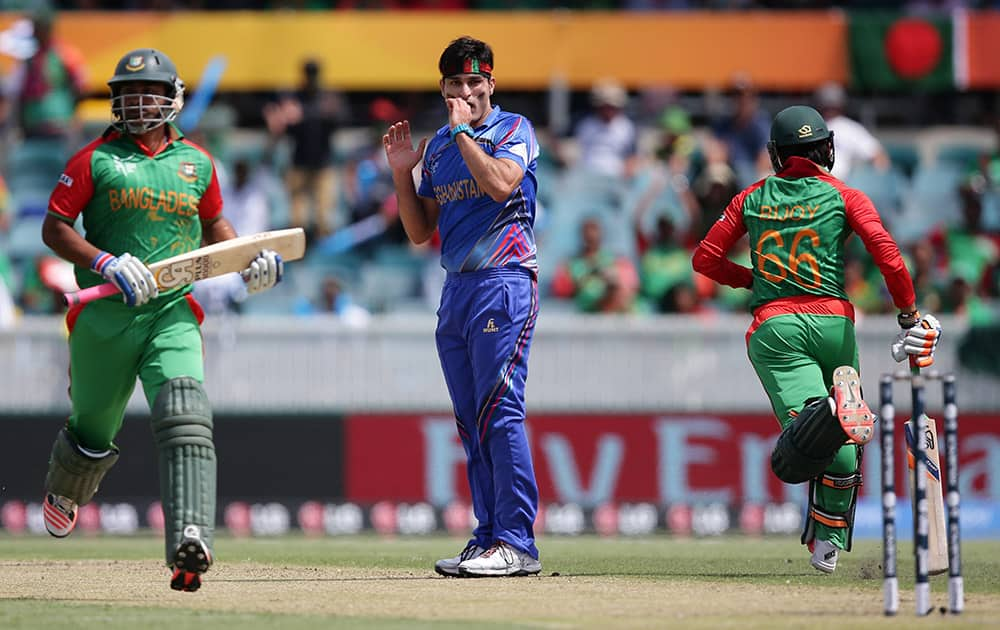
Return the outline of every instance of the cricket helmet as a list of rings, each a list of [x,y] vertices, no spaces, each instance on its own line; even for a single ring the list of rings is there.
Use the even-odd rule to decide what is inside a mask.
[[[798,155],[809,159],[828,169],[832,168],[834,160],[833,133],[828,127],[823,117],[812,106],[796,105],[784,109],[775,116],[770,131],[770,140],[766,146],[773,166],[776,172],[781,170],[784,159],[791,155]]]
[[[130,51],[117,63],[113,77],[107,82],[112,91],[111,104],[115,127],[124,132],[135,134],[144,133],[176,119],[183,106],[184,84],[179,77],[174,63],[163,53],[155,49],[147,48]],[[165,85],[165,94],[139,93],[122,94],[122,85],[136,82],[159,84]]]

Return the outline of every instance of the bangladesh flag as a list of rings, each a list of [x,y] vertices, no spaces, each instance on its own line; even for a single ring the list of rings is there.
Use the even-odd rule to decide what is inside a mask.
[[[955,89],[956,83],[953,59],[954,27],[951,15],[918,17],[885,12],[851,12],[849,20],[849,52],[854,88],[896,92],[919,91],[949,91]]]

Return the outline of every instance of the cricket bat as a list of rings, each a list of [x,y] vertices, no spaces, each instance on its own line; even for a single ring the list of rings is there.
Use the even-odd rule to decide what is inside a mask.
[[[928,534],[928,574],[935,575],[944,573],[948,568],[947,534],[942,489],[941,471],[939,459],[938,438],[935,420],[925,415],[926,431],[922,438],[925,451],[925,463],[927,474],[926,495],[927,499],[929,527]],[[915,515],[916,507],[913,497],[915,491],[913,472],[915,465],[913,450],[915,422],[911,419],[904,423],[910,496]]]
[[[274,250],[286,261],[302,259],[305,252],[305,236],[303,228],[292,228],[248,235],[216,243],[151,264],[149,267],[161,291],[192,283],[196,281],[246,269],[263,248]],[[117,293],[119,288],[113,283],[107,283],[64,294],[64,303],[68,306],[80,305]]]

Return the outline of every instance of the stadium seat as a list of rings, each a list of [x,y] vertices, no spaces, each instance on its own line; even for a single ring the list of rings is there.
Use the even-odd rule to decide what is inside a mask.
[[[48,206],[48,199],[64,167],[66,156],[64,145],[60,141],[31,139],[23,142],[12,150],[7,160],[5,181],[12,197],[11,207],[14,216],[43,216]]]
[[[307,254],[306,258],[296,264],[297,272],[305,276],[320,279],[328,275],[334,275],[346,285],[353,288],[360,282],[360,270],[363,262],[360,257],[349,254],[330,257],[316,256]]]
[[[294,314],[297,302],[304,297],[294,280],[296,274],[293,266],[287,266],[286,271],[286,279],[264,293],[249,296],[241,303],[241,314],[253,316],[277,316]]]
[[[27,140],[13,150],[8,158],[5,178],[8,187],[12,194],[24,200],[42,196],[47,199],[55,185],[64,166],[66,155],[61,143],[50,141]]]
[[[614,208],[620,207],[625,191],[620,179],[614,177],[590,173],[580,170],[575,170],[566,173],[564,178],[559,187],[564,196],[561,201],[556,203],[565,204],[567,199],[579,202],[584,201],[597,206],[610,206]]]
[[[907,177],[912,177],[920,162],[920,157],[916,146],[910,144],[894,143],[885,143],[884,148],[889,157],[893,167],[897,169]]]
[[[957,168],[964,171],[974,168],[981,155],[987,152],[981,147],[976,145],[960,144],[955,144],[951,145],[943,145],[937,149],[936,160],[940,164]]]
[[[361,281],[358,293],[359,300],[372,312],[385,312],[393,310],[395,303],[401,300],[412,298],[416,293],[418,285],[417,278],[407,274],[401,274],[374,264],[368,264],[363,267],[361,273]]]
[[[279,185],[273,187],[269,190],[268,199],[270,210],[270,220],[272,226],[287,226],[291,225],[290,216],[290,205],[288,195],[283,186]]]
[[[852,170],[846,183],[868,195],[886,223],[890,225],[902,211],[908,184],[904,175],[894,167],[883,171],[866,164],[860,165]]]
[[[626,188],[618,178],[596,176],[576,171],[568,174],[560,183],[552,205],[548,209],[551,214],[546,235],[544,250],[540,245],[540,253],[546,261],[561,261],[575,253],[579,246],[580,225],[585,218],[595,216],[601,219],[604,230],[605,244],[618,254],[634,255],[634,243],[630,213],[625,210]]]
[[[31,217],[43,217],[47,210],[52,187],[42,188],[37,184],[25,186],[15,180],[15,184],[11,187],[10,204],[13,216],[22,218]]]
[[[373,257],[375,262],[381,266],[407,269],[420,268],[425,261],[425,257],[419,253],[415,252],[405,245],[383,245],[377,249]]]
[[[984,195],[982,200],[981,227],[985,232],[995,234],[1000,232],[1000,196],[995,189],[990,188]]]
[[[623,203],[628,215],[628,220],[634,225],[636,216],[640,212],[639,203],[652,203],[644,215],[642,229],[649,231],[653,229],[657,218],[662,215],[668,216],[679,231],[686,231],[689,227],[691,218],[675,188],[671,186],[663,186],[663,181],[657,183],[662,187],[651,201],[646,198],[650,191],[650,186],[654,185],[652,173],[645,173],[637,176],[626,190]]]
[[[40,214],[17,218],[11,226],[7,239],[6,252],[11,259],[18,260],[30,260],[42,253],[49,252],[48,248],[41,239],[41,226],[43,218]]]
[[[537,190],[537,197],[540,202],[547,205],[552,203],[555,199],[555,192],[558,188],[558,179],[561,175],[558,167],[550,162],[539,160],[536,167],[536,179],[540,184]]]
[[[395,251],[403,248],[382,248],[376,253],[375,260],[361,266],[358,290],[359,301],[366,305],[373,312],[392,310],[395,304],[401,301],[419,297],[420,276],[425,260],[403,251]]]
[[[920,166],[914,174],[910,192],[898,221],[894,222],[895,228],[894,235],[900,243],[910,243],[924,236],[936,225],[954,226],[961,224],[961,214],[960,201],[957,189],[962,178],[962,173],[955,165],[937,164],[933,166]]]
[[[65,146],[61,141],[51,140],[27,139],[13,149],[8,157],[7,170],[9,174],[15,174],[19,172],[36,171],[41,171],[50,173],[54,172],[57,178],[63,167],[68,156]]]
[[[761,173],[759,173],[754,164],[737,164],[735,167],[737,183],[740,189],[747,187],[753,184],[757,181],[761,179]]]

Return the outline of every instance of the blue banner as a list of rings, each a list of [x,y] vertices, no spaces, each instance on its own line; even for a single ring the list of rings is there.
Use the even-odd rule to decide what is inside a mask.
[[[979,539],[1000,539],[1000,503],[990,501],[970,499],[961,502],[960,526],[962,540]],[[858,539],[876,539],[882,536],[882,508],[880,500],[868,498],[859,501],[856,512],[854,536]],[[898,540],[913,540],[913,523],[911,503],[907,500],[900,500],[896,507],[896,528]]]

